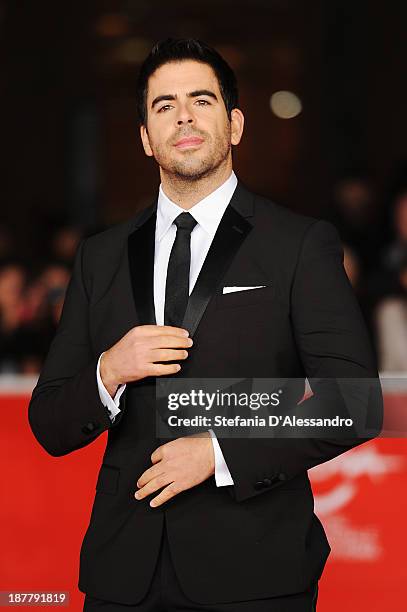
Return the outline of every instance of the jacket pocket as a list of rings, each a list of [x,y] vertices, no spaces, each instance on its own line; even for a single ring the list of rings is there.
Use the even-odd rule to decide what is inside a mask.
[[[118,490],[119,481],[120,473],[120,468],[106,464],[102,464],[100,469],[96,486],[96,491],[104,493],[113,495],[117,494]]]

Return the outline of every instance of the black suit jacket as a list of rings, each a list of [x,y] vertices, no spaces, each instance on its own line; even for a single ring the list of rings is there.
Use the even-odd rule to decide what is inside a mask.
[[[270,439],[218,438],[235,485],[217,488],[213,477],[155,509],[146,500],[134,500],[137,479],[151,464],[150,455],[160,443],[155,430],[155,379],[151,377],[128,385],[121,401],[122,410],[113,425],[99,397],[95,373],[98,357],[135,325],[154,324],[153,273],[156,204],[131,220],[82,241],[77,253],[73,273],[66,295],[62,317],[29,406],[29,421],[36,439],[52,456],[61,456],[84,447],[108,429],[108,441],[99,474],[90,522],[81,547],[79,589],[96,597],[126,604],[137,604],[146,593],[156,564],[164,520],[178,577],[187,596],[200,603],[228,602],[286,595],[304,590],[321,575],[330,548],[321,523],[313,512],[313,498],[307,470],[368,439],[351,436],[346,439]],[[221,221],[188,304],[183,326],[188,328],[195,342],[179,374],[188,377],[359,378],[378,378],[377,369],[366,328],[342,264],[343,252],[336,230],[332,224],[292,212],[248,191],[240,181]],[[262,289],[223,294],[222,286],[267,286]],[[376,402],[376,413],[381,419],[380,402]]]

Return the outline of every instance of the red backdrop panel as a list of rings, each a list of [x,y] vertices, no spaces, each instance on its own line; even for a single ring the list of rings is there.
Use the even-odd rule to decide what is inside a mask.
[[[0,507],[1,541],[0,566],[0,591],[69,591],[70,597],[69,611],[82,612],[84,595],[77,588],[80,545],[89,520],[98,470],[108,434],[103,434],[92,444],[65,457],[54,458],[46,454],[33,437],[27,421],[28,395],[0,395],[0,409],[2,416],[0,440],[2,502]],[[407,446],[404,438],[382,439],[373,441],[309,471],[315,496],[315,509],[325,527],[332,550],[320,583],[319,612],[380,612],[384,610],[403,611],[407,597],[406,524],[407,510]],[[386,397],[386,406],[392,401],[406,409],[406,396]],[[18,609],[33,609],[25,606]]]

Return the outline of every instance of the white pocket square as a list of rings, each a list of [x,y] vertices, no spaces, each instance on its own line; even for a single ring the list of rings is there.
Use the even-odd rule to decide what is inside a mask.
[[[260,285],[262,286],[237,286],[223,287],[223,289],[222,293],[225,294],[234,292],[243,291],[254,289],[262,288],[267,287],[264,285]]]

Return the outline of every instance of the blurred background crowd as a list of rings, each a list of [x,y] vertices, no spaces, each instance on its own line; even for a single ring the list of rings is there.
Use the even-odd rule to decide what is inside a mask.
[[[407,371],[407,178],[405,187],[397,190],[388,206],[380,207],[381,194],[377,193],[371,178],[350,172],[334,185],[332,203],[325,217],[336,225],[341,237],[344,251],[344,267],[356,294],[372,337],[381,371],[396,373]],[[12,228],[3,222],[0,227],[0,373],[24,373],[35,374],[39,372],[57,327],[72,270],[75,253],[81,239],[104,229],[75,226],[67,223],[51,229],[41,236],[43,248],[28,261],[19,257],[18,243],[14,238]]]
[[[67,225],[53,230],[49,235],[49,242],[43,254],[37,253],[28,261],[19,257],[19,249],[11,228],[3,222],[0,226],[0,374],[18,373],[37,374],[40,370],[57,327],[60,318],[66,290],[70,279],[74,255],[82,235],[82,229]]]
[[[147,0],[94,0],[65,4],[44,0],[18,2],[0,0],[1,69],[0,88],[4,111],[0,116],[3,156],[0,191],[0,373],[39,373],[58,323],[79,240],[129,218],[154,200],[159,181],[155,163],[145,157],[139,139],[134,93],[137,69],[155,41],[169,36],[201,38],[221,51],[239,78],[240,105],[246,117],[245,135],[234,156],[235,172],[250,189],[300,213],[333,221],[343,239],[345,268],[360,303],[375,347],[381,372],[407,372],[407,124],[405,118],[407,83],[405,79],[407,4],[341,0],[307,2],[300,0],[235,0],[232,11],[228,0],[208,0],[205,5],[176,0],[172,3],[152,3]]]

